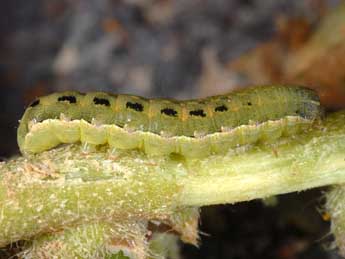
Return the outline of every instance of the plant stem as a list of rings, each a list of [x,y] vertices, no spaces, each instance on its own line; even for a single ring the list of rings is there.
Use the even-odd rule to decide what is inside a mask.
[[[212,157],[199,161],[195,160],[188,163],[186,167],[189,172],[185,182],[182,194],[182,204],[187,205],[199,206],[215,204],[232,203],[267,197],[274,195],[303,190],[331,184],[345,183],[345,112],[330,115],[322,126],[307,133],[270,145],[258,145],[243,151],[243,148],[230,155],[222,157]]]
[[[231,151],[226,156],[213,156],[203,159],[186,160],[179,156],[161,157],[149,157],[138,151],[113,151],[102,148],[88,150],[77,145],[68,145],[35,155],[15,158],[0,165],[0,246],[22,239],[27,239],[39,234],[51,232],[94,222],[125,222],[131,220],[151,220],[168,221],[178,212],[188,207],[224,203],[231,203],[266,197],[273,195],[295,191],[301,191],[309,188],[345,182],[345,111],[328,116],[322,124],[303,134],[293,137],[281,139],[278,143],[263,144],[239,148]]]

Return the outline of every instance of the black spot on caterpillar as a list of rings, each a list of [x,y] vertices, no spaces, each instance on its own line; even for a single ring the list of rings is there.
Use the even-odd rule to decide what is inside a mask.
[[[33,107],[37,106],[40,102],[40,100],[38,99],[34,101],[28,106]]]
[[[166,115],[168,116],[177,117],[177,113],[178,114],[176,110],[169,108],[165,108],[161,110],[161,113]]]
[[[224,112],[228,110],[228,108],[224,105],[220,105],[222,106],[219,106],[215,108],[215,112]]]
[[[61,102],[68,101],[66,102],[72,103],[76,103],[76,97],[74,96],[64,96],[66,95],[58,97],[58,101]]]
[[[147,99],[140,97],[128,95],[115,95],[99,92],[93,92],[85,94],[74,92],[55,93],[38,99],[29,106],[22,117],[18,130],[18,143],[22,153],[35,153],[44,151],[54,147],[61,143],[71,143],[80,142],[95,145],[101,145],[108,144],[111,148],[126,149],[139,149],[150,155],[166,155],[172,153],[177,153],[190,157],[201,157],[218,153],[226,153],[229,149],[240,145],[253,144],[259,141],[274,140],[282,136],[293,135],[309,127],[321,117],[322,111],[317,94],[312,90],[300,87],[284,86],[264,86],[233,92],[225,95],[215,96],[197,100],[178,101],[166,99]]]
[[[191,116],[195,116],[206,117],[206,115],[202,109],[197,109],[199,110],[194,110],[189,112],[189,113]]]
[[[93,100],[93,101],[95,105],[99,105],[110,106],[110,104],[109,100],[105,99],[106,98],[101,98],[95,97]]]
[[[127,102],[126,104],[126,108],[129,108],[139,112],[142,112],[143,110],[143,105],[139,103],[137,103]]]

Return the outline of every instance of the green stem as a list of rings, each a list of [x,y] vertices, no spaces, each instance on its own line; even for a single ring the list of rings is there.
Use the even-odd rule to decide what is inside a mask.
[[[113,258],[124,259],[145,259],[149,254],[147,247],[145,236],[147,232],[146,227],[147,222],[136,222],[111,223],[104,223],[104,222],[89,224],[85,224],[75,228],[69,228],[57,233],[43,235],[32,241],[28,248],[18,255],[21,257],[30,258],[53,258],[70,259],[105,258],[109,259]]]
[[[229,152],[227,156],[212,156],[204,159],[188,160],[176,156],[166,157],[148,157],[137,151],[108,151],[105,147],[98,150],[88,151],[76,145],[65,146],[32,156],[16,158],[0,165],[0,247],[10,242],[31,237],[40,234],[100,221],[159,220],[163,222],[172,218],[175,213],[187,207],[213,204],[238,202],[321,186],[345,182],[345,111],[328,116],[323,125],[303,134],[290,138],[285,138],[274,144],[263,144],[250,147],[242,147]]]
[[[215,204],[232,203],[267,197],[274,195],[303,190],[326,185],[344,183],[345,179],[345,112],[330,115],[322,126],[307,133],[271,145],[259,145],[244,151],[240,149],[238,152],[224,157],[213,157],[198,161],[190,161],[186,167],[189,172],[188,176],[185,180],[184,188],[182,194],[182,204],[187,205],[199,206]]]

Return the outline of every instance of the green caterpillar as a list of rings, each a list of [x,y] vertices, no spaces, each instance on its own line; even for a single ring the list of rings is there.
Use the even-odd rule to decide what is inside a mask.
[[[315,92],[306,88],[287,86],[263,86],[233,92],[225,95],[209,97],[204,99],[181,101],[166,99],[150,99],[129,95],[116,95],[99,92],[92,92],[85,94],[72,91],[57,93],[36,99],[26,110],[20,122],[17,139],[22,153],[38,153],[52,148],[62,143],[72,143],[79,142],[94,145],[103,145],[108,144],[111,148],[124,149],[139,149],[150,155],[164,155],[176,153],[189,157],[202,157],[212,154],[226,153],[230,148],[260,141],[274,140],[280,137],[295,134],[310,127],[314,121],[319,119],[322,113],[319,98]]]

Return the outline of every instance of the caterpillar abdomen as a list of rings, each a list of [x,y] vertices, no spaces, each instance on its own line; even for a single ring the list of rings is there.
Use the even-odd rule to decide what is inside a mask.
[[[294,134],[309,126],[322,115],[319,99],[316,93],[311,90],[299,87],[266,86],[237,91],[226,95],[210,97],[203,99],[180,101],[164,99],[147,99],[135,96],[125,95],[115,95],[98,92],[83,94],[76,92],[55,93],[35,100],[25,111],[18,130],[18,143],[22,152],[35,153],[50,149],[62,143],[73,143],[78,141],[95,145],[107,144],[111,147],[123,149],[139,149],[148,154],[161,155],[176,153],[191,157],[200,157],[215,153],[222,153],[235,146],[254,143],[260,140],[275,139],[281,136]]]

